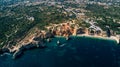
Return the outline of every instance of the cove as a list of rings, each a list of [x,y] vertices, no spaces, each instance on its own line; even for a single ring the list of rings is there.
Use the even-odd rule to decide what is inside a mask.
[[[84,36],[72,36],[71,35],[70,40],[66,40],[66,38],[64,37],[56,37],[51,40],[52,41],[48,43],[48,41],[46,44],[47,48],[41,49],[37,49],[29,50],[25,51],[23,55],[21,57],[14,60],[10,57],[12,57],[12,54],[5,54],[0,56],[0,67],[119,67],[120,55],[119,56],[120,50],[119,44],[118,46],[116,42],[117,41],[112,40],[97,38],[90,37]],[[61,44],[59,46],[57,43],[58,39]]]

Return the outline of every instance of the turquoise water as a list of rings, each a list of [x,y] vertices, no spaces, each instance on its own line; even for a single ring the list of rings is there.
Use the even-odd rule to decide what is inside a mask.
[[[100,39],[88,37],[78,37],[72,36],[70,40],[68,41],[63,37],[57,37],[53,39],[52,40],[50,43],[46,43],[47,47],[48,48],[41,49],[37,48],[39,49],[29,50],[24,52],[23,56],[22,56],[19,58],[14,60],[10,57],[12,57],[12,55],[4,54],[6,55],[0,56],[0,67],[119,67],[118,64],[119,51],[118,51],[119,49],[117,45],[116,41],[103,39]],[[58,39],[59,40],[61,44],[59,46],[57,43]]]

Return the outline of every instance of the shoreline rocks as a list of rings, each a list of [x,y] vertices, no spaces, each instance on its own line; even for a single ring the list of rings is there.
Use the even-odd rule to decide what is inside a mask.
[[[23,51],[19,50],[17,50],[13,55],[13,57],[11,58],[15,59],[21,57],[23,53]]]
[[[45,48],[47,47],[40,44],[35,44],[29,43],[29,44],[21,46],[19,49],[20,50],[15,51],[13,54],[13,59],[15,59],[21,56],[25,51],[37,48],[42,48],[40,49]]]
[[[27,44],[17,47],[16,46],[12,49],[7,48],[1,49],[0,50],[0,54],[2,54],[6,52],[13,54],[13,59],[15,59],[21,56],[24,52],[25,51],[37,48],[41,48],[40,49],[46,48],[45,41],[45,39],[54,38],[54,35],[52,33],[48,32],[44,35],[45,34],[41,34],[40,36],[34,38],[33,41],[28,44]],[[16,49],[14,51],[14,48],[18,48]]]
[[[11,51],[7,48],[3,48],[1,49],[0,50],[0,54],[7,53],[9,53]]]
[[[47,47],[46,46],[44,43],[46,42],[42,42],[41,40],[37,42],[32,42],[28,44],[19,46],[20,47],[14,46],[14,48],[4,48],[0,49],[0,55],[4,54],[5,53],[9,53],[13,54],[13,57],[11,58],[16,59],[22,56],[25,51],[34,49],[38,48],[42,49]]]
[[[120,44],[120,38],[118,44],[119,46]]]

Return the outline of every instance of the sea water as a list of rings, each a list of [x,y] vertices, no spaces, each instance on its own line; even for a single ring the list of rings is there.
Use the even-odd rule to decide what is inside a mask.
[[[55,37],[55,38],[50,41],[52,42],[46,42],[47,47],[43,49],[37,49],[29,50],[25,51],[23,55],[20,57],[16,59],[12,59],[12,54],[5,54],[0,56],[0,67],[119,67],[119,49],[116,42],[117,41],[104,39],[88,37],[84,36],[71,36],[69,40],[66,40],[65,37]],[[59,43],[61,44],[57,44],[57,41],[61,42]]]

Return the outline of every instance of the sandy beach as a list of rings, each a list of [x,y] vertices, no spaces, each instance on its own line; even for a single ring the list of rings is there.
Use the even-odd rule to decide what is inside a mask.
[[[103,39],[114,40],[118,43],[117,44],[119,43],[119,38],[115,37],[117,36],[106,37],[95,35],[82,34],[77,35],[75,36],[84,36],[97,38]]]

